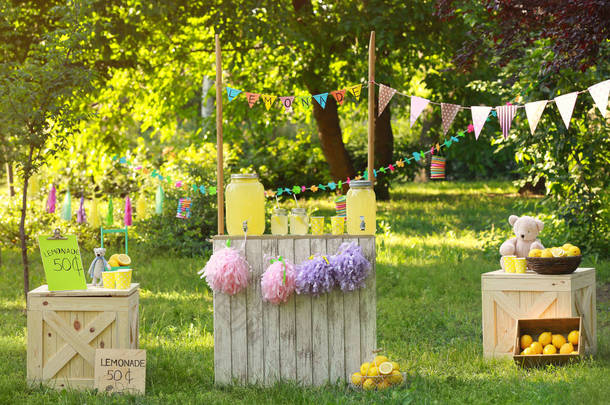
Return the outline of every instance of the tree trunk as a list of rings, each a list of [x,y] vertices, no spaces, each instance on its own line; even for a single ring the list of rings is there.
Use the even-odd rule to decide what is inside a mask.
[[[6,165],[7,175],[7,179],[8,183],[7,185],[10,198],[15,196],[14,182],[13,169],[12,164],[7,162]]]
[[[376,118],[374,148],[375,146],[375,169],[382,166],[386,167],[390,164],[394,164],[393,155],[393,134],[391,124],[391,115],[390,106],[388,105],[382,114]],[[389,183],[392,177],[387,175],[378,176],[375,187],[375,191],[377,200],[389,200],[390,196],[389,191]],[[377,112],[378,96],[375,101],[376,105],[375,111]]]
[[[27,209],[27,195],[28,185],[31,174],[31,167],[33,151],[33,147],[30,146],[28,161],[23,170],[24,176],[24,181],[22,193],[22,200],[21,215],[19,227],[23,269],[24,285],[24,295],[27,302],[27,294],[29,291],[29,264],[27,252],[27,245],[25,229],[25,224]]]

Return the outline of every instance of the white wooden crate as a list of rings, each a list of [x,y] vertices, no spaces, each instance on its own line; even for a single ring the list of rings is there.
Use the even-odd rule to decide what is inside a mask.
[[[296,381],[305,385],[321,385],[339,380],[347,380],[376,347],[375,240],[374,236],[293,235],[285,236],[264,235],[257,237],[249,237],[246,246],[246,257],[253,270],[247,290],[233,296],[220,293],[214,293],[214,354],[215,382],[220,385],[229,383],[270,385],[280,380]],[[318,297],[294,294],[285,304],[275,305],[262,300],[260,284],[260,277],[269,264],[263,257],[281,255],[287,260],[297,264],[318,253],[332,255],[344,241],[356,241],[362,248],[364,254],[372,264],[372,270],[364,287],[356,291],[345,293],[338,289]],[[214,241],[214,251],[225,247],[227,236],[215,236]],[[243,238],[231,237],[233,248],[243,248]]]

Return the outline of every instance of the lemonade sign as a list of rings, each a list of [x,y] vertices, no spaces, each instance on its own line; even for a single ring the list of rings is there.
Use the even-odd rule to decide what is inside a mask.
[[[76,290],[83,290],[87,288],[79,247],[75,235],[71,235],[61,236],[57,230],[54,235],[43,235],[39,236],[39,243],[40,251],[49,291]]]

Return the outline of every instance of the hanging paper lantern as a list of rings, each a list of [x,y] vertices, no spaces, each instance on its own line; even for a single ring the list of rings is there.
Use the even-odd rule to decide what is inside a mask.
[[[148,209],[144,193],[141,193],[138,198],[136,202],[136,210],[137,218],[140,220],[145,219],[148,215]]]
[[[441,156],[432,156],[431,160],[430,173],[430,179],[445,179],[446,158]]]
[[[296,289],[298,294],[310,294],[317,295],[329,292],[333,289],[335,282],[332,274],[330,262],[326,256],[317,256],[305,261],[298,266],[296,280]]]
[[[39,176],[38,174],[34,174],[30,177],[28,185],[28,194],[32,197],[36,196],[39,192],[40,191],[39,180]]]
[[[185,219],[190,218],[191,214],[190,209],[191,203],[191,199],[189,198],[180,198],[178,204],[176,217],[178,218]]]
[[[64,200],[62,207],[61,218],[67,221],[71,220],[71,195],[69,189],[68,189],[65,195]]]
[[[84,196],[81,196],[79,210],[78,208],[77,215],[77,222],[80,223],[86,223],[86,216],[84,206]]]
[[[296,286],[295,281],[296,271],[294,265],[286,261],[281,256],[277,259],[272,259],[272,262],[262,275],[261,282],[261,291],[264,300],[275,304],[279,304],[287,301],[294,291]]]
[[[125,200],[125,204],[124,221],[125,226],[131,226],[132,224],[132,210],[131,201],[129,196],[126,196]]]
[[[237,250],[228,247],[216,251],[211,257],[203,269],[198,272],[201,276],[201,278],[205,278],[208,284],[213,291],[233,295],[238,293],[247,287],[248,279],[248,275],[250,267],[242,255]]]
[[[93,228],[99,228],[101,224],[99,215],[98,210],[98,206],[96,198],[92,198],[94,199],[91,201],[90,218],[90,223]]]
[[[54,213],[56,209],[56,190],[53,184],[51,184],[47,201],[47,212],[50,213]]]
[[[330,259],[332,267],[333,276],[342,291],[353,291],[364,286],[365,281],[369,274],[371,269],[371,264],[362,253],[362,249],[354,242],[348,242],[342,244],[339,248],[337,254]]]
[[[164,197],[164,193],[163,188],[159,185],[156,192],[156,201],[155,199],[156,205],[156,214],[162,214],[163,210]]]
[[[109,227],[113,226],[114,221],[113,220],[113,204],[112,199],[109,199],[108,206],[106,221],[106,226],[110,226]]]
[[[336,216],[346,218],[346,197],[345,195],[341,195],[335,199],[336,212]]]

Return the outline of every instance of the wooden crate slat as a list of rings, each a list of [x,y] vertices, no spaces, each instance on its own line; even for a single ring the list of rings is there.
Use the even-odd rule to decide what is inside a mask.
[[[242,384],[247,383],[247,361],[248,357],[247,348],[247,331],[246,314],[247,310],[246,303],[246,291],[242,291],[230,297],[231,304],[230,308],[231,314],[231,362],[232,378]],[[232,241],[232,246],[244,253],[244,240],[241,238]]]
[[[215,382],[221,384],[227,384],[231,382],[232,375],[231,368],[231,307],[230,296],[220,293],[214,292],[214,358]],[[225,246],[224,241],[218,240],[214,240],[214,251],[220,250]]]
[[[44,339],[43,334],[43,328],[42,311],[29,311],[27,318],[27,348],[27,380],[35,382],[40,382],[42,378],[43,362],[43,343]]]
[[[330,380],[329,368],[328,333],[328,294],[312,297],[312,348],[313,352],[312,361],[314,373],[313,374],[313,385],[325,385]],[[326,254],[326,239],[312,239],[310,245],[310,252],[312,255],[319,254]]]
[[[331,384],[344,379],[346,371],[345,368],[345,334],[343,293],[338,287],[328,294],[328,325],[329,347],[329,376]],[[342,238],[327,239],[327,256],[335,255],[342,242]]]
[[[247,309],[247,367],[248,383],[255,384],[264,383],[264,352],[262,323],[263,323],[261,291],[260,283],[262,274],[268,263],[263,264],[263,259],[260,253],[262,248],[262,240],[249,240],[246,246],[246,258],[251,267],[249,286],[246,291]]]
[[[279,306],[280,318],[280,375],[282,379],[296,381],[296,324],[295,297],[293,293],[286,303]],[[280,239],[278,242],[278,255],[282,256],[290,262],[294,262],[294,240],[290,239]]]
[[[345,378],[348,382],[351,374],[359,370],[361,365],[360,342],[360,323],[359,298],[360,288],[357,291],[345,292],[343,296],[344,300],[345,343]]]
[[[296,351],[297,381],[306,385],[311,385],[313,382],[313,353],[312,330],[312,299],[310,295],[295,295],[296,315]],[[310,255],[310,239],[295,239],[294,244],[294,264],[297,265],[308,259]]]
[[[376,335],[376,291],[375,238],[359,238],[359,243],[366,258],[370,261],[372,266],[370,275],[366,280],[365,286],[361,289],[359,294],[360,302],[360,340],[361,338],[360,350],[361,362],[370,361],[368,360],[372,355],[372,351],[377,348]]]
[[[280,375],[280,359],[279,316],[279,306],[273,304],[268,302],[263,302],[263,323],[264,357],[264,379],[265,385],[271,385],[279,381]],[[274,256],[278,256],[278,247],[277,240],[269,239],[262,241],[262,249],[261,254],[262,260],[266,259],[265,255]]]

